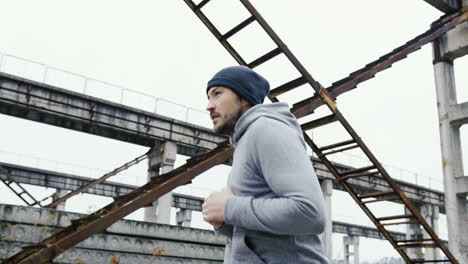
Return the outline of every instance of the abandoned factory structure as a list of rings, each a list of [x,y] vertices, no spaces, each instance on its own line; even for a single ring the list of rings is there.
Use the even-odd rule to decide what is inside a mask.
[[[468,263],[468,207],[467,203],[468,179],[463,174],[460,127],[468,122],[468,102],[457,102],[454,75],[454,61],[468,53],[468,1],[424,0],[445,14],[431,24],[426,31],[326,88],[303,65],[249,0],[238,0],[249,15],[230,30],[223,33],[203,10],[216,0],[184,0],[187,6],[214,37],[238,63],[253,69],[281,57],[298,73],[296,77],[271,89],[268,96],[271,102],[279,102],[282,97],[298,88],[309,87],[310,95],[297,102],[290,102],[292,112],[300,122],[306,142],[314,153],[311,158],[321,185],[327,208],[329,222],[322,237],[326,255],[332,259],[332,233],[344,234],[344,263],[359,263],[359,237],[387,240],[405,263]],[[111,263],[116,256],[124,263],[222,263],[226,238],[209,230],[191,228],[192,212],[201,210],[204,198],[172,192],[175,188],[190,183],[192,179],[213,167],[221,164],[230,165],[233,151],[226,138],[205,127],[66,89],[6,72],[0,68],[0,114],[11,116],[148,147],[148,151],[97,179],[81,175],[75,175],[4,162],[0,159],[0,180],[24,202],[24,206],[0,204],[0,263],[78,263]],[[444,192],[394,179],[381,164],[339,109],[336,98],[350,91],[427,44],[432,45],[443,166]],[[373,227],[331,220],[331,201],[333,190],[346,191],[375,226]],[[265,36],[275,44],[274,48],[265,50],[258,58],[247,60],[229,40],[255,24],[261,28]],[[68,198],[81,193],[87,193],[115,198],[113,202],[91,214],[85,215],[63,211]],[[148,164],[148,182],[143,187],[113,182],[107,179],[132,166],[143,161]],[[306,132],[332,126],[342,131],[343,137],[330,144],[323,144]],[[332,161],[333,154],[354,151],[365,159],[367,165],[356,167]],[[386,202],[393,202],[404,206],[404,211],[396,215],[380,215],[374,206]],[[31,194],[25,184],[57,189],[53,196],[40,199]],[[440,213],[447,215],[448,241],[439,238],[438,221]],[[124,217],[141,208],[145,208],[144,221],[125,220]],[[192,157],[178,169],[174,166],[177,154]],[[176,225],[170,225],[170,208],[177,208]],[[403,226],[407,232],[397,232],[391,229],[396,226]]]

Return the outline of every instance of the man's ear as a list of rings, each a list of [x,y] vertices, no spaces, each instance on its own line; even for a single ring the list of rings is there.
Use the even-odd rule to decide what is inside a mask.
[[[246,100],[247,99],[241,98],[241,102],[242,108],[244,111],[245,112],[253,106]]]

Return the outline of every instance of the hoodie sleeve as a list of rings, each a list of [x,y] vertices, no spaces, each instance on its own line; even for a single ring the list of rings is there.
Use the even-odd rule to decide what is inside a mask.
[[[229,224],[224,223],[223,225],[219,227],[215,227],[214,230],[216,232],[224,235],[228,237],[228,238],[232,238],[233,230],[233,226]]]
[[[272,119],[262,118],[255,122],[252,127],[252,142],[250,154],[256,170],[261,174],[276,197],[270,198],[261,198],[234,196],[229,198],[225,205],[225,222],[232,225],[254,230],[262,231],[277,234],[299,234],[312,233],[317,234],[322,233],[325,227],[326,219],[323,196],[318,180],[311,163],[309,156],[295,130],[283,123]]]

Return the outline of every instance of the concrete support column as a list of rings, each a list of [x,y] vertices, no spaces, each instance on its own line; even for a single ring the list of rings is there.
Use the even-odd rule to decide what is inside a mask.
[[[406,239],[408,240],[421,239],[423,238],[423,230],[420,224],[415,223],[413,224],[406,224]],[[424,257],[423,251],[422,248],[409,248],[405,250],[407,251],[406,252],[411,259],[423,259]],[[403,214],[411,214],[411,213],[405,206],[405,213]]]
[[[148,160],[148,181],[154,177],[158,177],[160,174],[164,174],[169,172],[173,169],[176,158],[177,150],[177,145],[173,142],[165,142],[162,144],[157,144],[153,147],[153,151]],[[152,207],[148,208],[145,208],[144,220],[148,222],[152,222],[164,224],[170,224],[170,214],[172,202],[172,194],[171,192],[164,195],[158,199],[158,201],[154,202]]]
[[[333,189],[333,185],[332,180],[331,180],[326,179],[321,182],[321,186],[322,192],[324,196],[326,210],[327,216],[327,223],[324,231],[321,238],[322,238],[322,242],[324,246],[325,253],[329,260],[331,260],[333,256],[332,255],[332,228],[331,205],[331,201]]]
[[[460,126],[468,124],[468,102],[458,102],[457,100],[453,61],[468,54],[468,22],[465,21],[441,36],[433,42],[434,70],[437,98],[442,164],[444,179],[445,207],[447,218],[449,249],[459,263],[468,263],[468,237],[466,234],[468,223],[468,204],[467,200],[468,188],[468,177],[464,176],[462,153],[460,135]],[[468,7],[468,0],[458,1],[464,7]]]
[[[438,234],[439,207],[429,204],[425,204],[420,206],[419,206],[418,210],[426,221],[431,227],[436,234]],[[432,260],[439,259],[439,249],[431,248],[408,248],[406,250],[408,255],[413,259],[419,259]],[[410,240],[417,239],[429,239],[431,238],[427,232],[423,229],[421,225],[417,224],[406,224],[406,239]],[[405,208],[405,214],[410,214],[409,210]]]
[[[453,117],[459,113],[454,111],[460,108],[457,104],[455,83],[453,65],[452,61],[440,60],[434,64],[434,68],[437,94],[437,101],[439,116],[439,124],[441,144],[442,162],[444,181],[445,204],[447,219],[449,248],[452,253],[460,263],[468,263],[468,239],[465,232],[468,225],[467,203],[466,196],[466,183],[467,181],[463,174],[463,168],[459,125]],[[437,49],[436,44],[434,48]]]
[[[438,234],[439,229],[438,231],[439,207],[437,206],[432,205],[428,204],[426,204],[421,206],[419,212],[420,210],[421,214],[426,221],[432,228],[435,233]],[[424,251],[424,258],[427,260],[441,259],[439,257],[439,250],[434,248],[425,248]],[[429,239],[430,237],[428,233],[427,232],[423,232],[423,238],[425,239]]]
[[[53,194],[52,198],[52,202],[54,202],[60,198],[66,195],[68,192],[67,190],[59,189],[58,188],[54,194]],[[56,206],[55,209],[58,210],[64,211],[65,209],[66,200]]]
[[[176,222],[178,226],[189,227],[190,227],[191,223],[192,214],[192,210],[184,209],[180,209],[176,214]]]
[[[354,258],[353,264],[359,264],[359,236],[349,235],[344,237],[343,236],[344,254],[344,264],[350,264],[350,257],[353,256]],[[350,247],[354,247],[353,248],[351,252]]]

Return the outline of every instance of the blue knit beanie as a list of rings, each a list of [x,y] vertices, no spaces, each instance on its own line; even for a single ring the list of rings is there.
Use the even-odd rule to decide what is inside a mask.
[[[212,79],[208,83],[206,92],[208,92],[211,87],[217,86],[221,86],[229,88],[236,92],[240,96],[246,99],[252,106],[258,104],[262,104],[266,96],[269,92],[270,88],[269,82],[263,77],[249,68],[245,66],[232,66],[223,69],[214,75]]]

